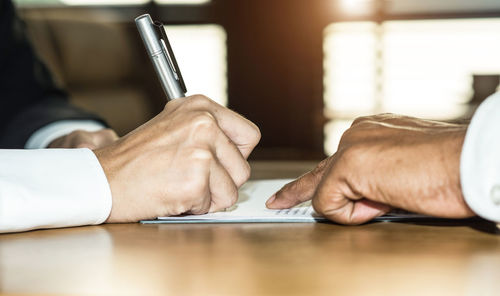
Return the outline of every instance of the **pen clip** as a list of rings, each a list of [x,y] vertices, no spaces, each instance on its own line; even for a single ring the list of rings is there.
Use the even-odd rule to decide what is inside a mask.
[[[161,40],[163,40],[163,44],[165,45],[167,57],[173,68],[174,73],[177,75],[178,81],[184,93],[187,93],[187,89],[182,75],[174,54],[173,50],[171,46],[165,30],[164,26],[161,22],[157,21],[155,21],[153,25],[156,29],[161,37]]]

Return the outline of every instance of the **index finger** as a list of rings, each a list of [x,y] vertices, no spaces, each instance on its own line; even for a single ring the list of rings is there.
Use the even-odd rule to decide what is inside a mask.
[[[300,177],[296,180],[287,184],[270,198],[269,198],[265,205],[270,209],[279,209],[290,208],[303,202],[310,200],[313,196],[320,181],[324,174],[324,172],[330,162],[332,161],[333,157],[332,158],[328,158],[319,163],[316,168]]]

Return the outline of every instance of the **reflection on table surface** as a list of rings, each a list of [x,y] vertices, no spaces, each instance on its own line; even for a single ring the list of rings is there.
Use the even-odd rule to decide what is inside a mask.
[[[38,231],[0,236],[0,291],[9,293],[36,294],[179,295],[329,295],[337,294],[362,295],[495,295],[500,289],[500,239],[493,225],[481,221],[466,225],[455,224],[421,225],[395,223],[376,223],[353,227],[328,224],[153,225],[125,224]]]

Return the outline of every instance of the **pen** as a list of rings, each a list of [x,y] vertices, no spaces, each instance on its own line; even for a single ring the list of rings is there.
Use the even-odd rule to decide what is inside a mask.
[[[157,21],[153,22],[149,14],[145,14],[136,18],[135,22],[145,46],[147,52],[153,64],[155,70],[168,100],[184,97],[187,91],[183,78],[167,36],[163,24]]]

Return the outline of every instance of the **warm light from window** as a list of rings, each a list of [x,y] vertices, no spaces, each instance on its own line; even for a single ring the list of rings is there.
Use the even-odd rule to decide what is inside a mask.
[[[500,74],[500,60],[498,56],[500,49],[500,20],[491,20],[447,20],[425,21],[392,21],[384,24],[384,110],[392,112],[409,114],[416,116],[437,119],[451,119],[461,116],[466,110],[466,102],[472,97],[472,74]]]
[[[374,5],[376,0],[339,0],[339,2],[338,2],[340,10],[346,13],[351,14],[367,14],[373,11]]]
[[[374,108],[374,104],[376,75],[376,52],[374,49],[376,44],[375,33],[374,35],[376,24],[369,22],[361,22],[357,23],[340,23],[328,27],[326,31],[324,45],[325,57],[324,61],[325,69],[325,102],[328,112],[341,112],[347,116],[361,112],[369,112]]]
[[[467,108],[466,102],[472,97],[472,76],[476,74],[485,75],[500,75],[500,60],[498,56],[500,49],[500,19],[469,19],[460,20],[390,21],[379,25],[369,22],[353,22],[332,24],[326,29],[324,46],[325,58],[325,114],[333,120],[325,126],[325,150],[328,155],[335,152],[341,135],[356,116],[385,112],[397,113],[426,118],[444,120],[454,119],[463,116]]]
[[[337,119],[325,126],[325,152],[330,155],[336,151],[342,132],[350,126],[350,119],[360,114],[371,114],[375,108],[376,86],[376,53],[375,49],[376,43],[375,33],[376,25],[370,22],[358,22],[356,23],[340,23],[329,26],[325,31],[324,50],[324,67],[325,75],[324,79],[325,91],[324,98],[326,117]]]
[[[220,104],[227,106],[227,57],[226,34],[225,30],[219,25],[185,25],[181,26],[166,26],[167,32],[188,89],[188,95],[197,94],[203,94],[208,96]]]

